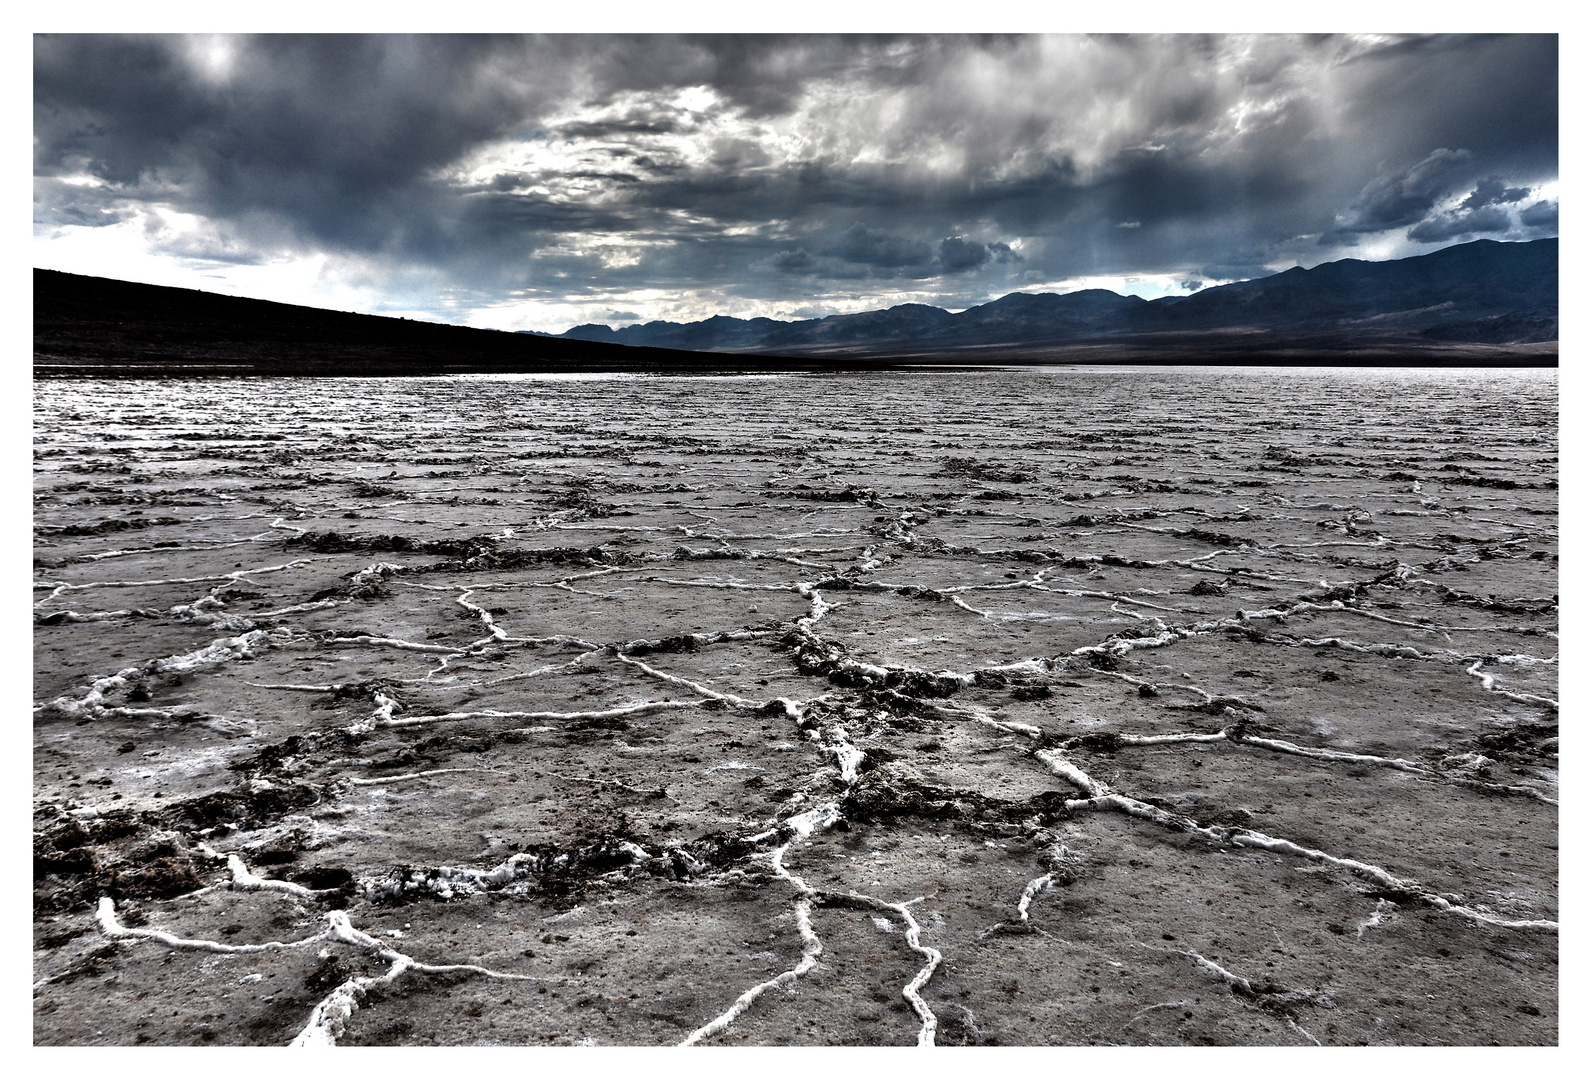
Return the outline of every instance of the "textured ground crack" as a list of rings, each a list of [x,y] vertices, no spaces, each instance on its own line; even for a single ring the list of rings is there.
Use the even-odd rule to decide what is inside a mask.
[[[45,380],[34,387],[34,1035],[37,1043],[876,1043],[916,1038],[921,1045],[1148,1043],[1556,1043],[1559,754],[1557,396],[1553,372],[1069,369],[771,378],[279,382]]]

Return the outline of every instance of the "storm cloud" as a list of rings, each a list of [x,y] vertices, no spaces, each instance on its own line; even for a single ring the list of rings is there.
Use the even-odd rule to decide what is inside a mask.
[[[617,37],[198,37],[37,36],[34,47],[35,259],[37,265],[491,325],[556,330],[592,320],[819,314],[917,301],[958,308],[1008,293],[1101,285],[1153,295],[1346,256],[1392,258],[1477,236],[1521,240],[1557,233],[1557,39],[1549,35],[1408,37]]]

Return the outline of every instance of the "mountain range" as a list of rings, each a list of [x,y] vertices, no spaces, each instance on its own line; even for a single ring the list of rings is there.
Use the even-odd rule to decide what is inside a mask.
[[[34,269],[34,376],[370,376],[542,372],[643,371],[686,373],[769,370],[812,371],[941,365],[1090,363],[1549,366],[1558,363],[1558,240],[1523,243],[1473,242],[1413,258],[1382,262],[1347,260],[1206,289],[1184,297],[1150,300],[1096,289],[1058,295],[1014,293],[957,313],[918,304],[797,322],[717,317],[693,323],[654,322],[620,329],[588,324],[559,335],[515,333],[323,309]]]
[[[1301,354],[1430,352],[1458,346],[1509,347],[1515,353],[1547,354],[1558,338],[1558,247],[1556,238],[1517,243],[1480,240],[1409,258],[1379,262],[1343,260],[1209,288],[1184,296],[1149,300],[1098,289],[1066,293],[1014,293],[958,313],[920,304],[800,321],[714,317],[690,324],[658,321],[616,329],[596,323],[577,326],[558,337],[584,341],[700,351],[818,357],[954,357],[958,359],[1040,359],[1052,351],[1066,350],[1066,359],[1082,359],[1097,351],[1102,359],[1196,352],[1223,359]]]

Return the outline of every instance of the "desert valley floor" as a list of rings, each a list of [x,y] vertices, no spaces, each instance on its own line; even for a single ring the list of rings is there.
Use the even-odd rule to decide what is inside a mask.
[[[34,1035],[39,1044],[1262,1044],[1553,1044],[1558,1042],[1557,372],[1047,369],[800,376],[38,382],[35,387]]]

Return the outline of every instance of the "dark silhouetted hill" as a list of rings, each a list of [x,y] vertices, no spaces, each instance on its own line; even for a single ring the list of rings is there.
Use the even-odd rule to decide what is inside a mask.
[[[34,273],[34,373],[36,377],[83,375],[169,376],[246,375],[384,376],[459,373],[518,373],[590,371],[707,371],[724,369],[724,357],[658,348],[626,349],[618,346],[335,311],[36,269]],[[788,362],[747,358],[737,367],[789,367]]]

